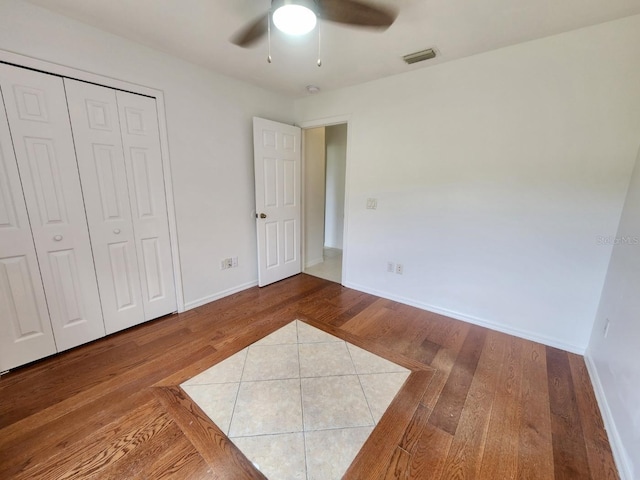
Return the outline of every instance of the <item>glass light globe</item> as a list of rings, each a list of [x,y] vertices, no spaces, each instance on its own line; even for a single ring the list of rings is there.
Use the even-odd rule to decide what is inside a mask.
[[[317,21],[315,13],[310,9],[304,6],[298,5],[289,4],[279,7],[273,14],[273,21],[276,27],[285,34],[294,35],[302,35],[311,31],[315,26]]]

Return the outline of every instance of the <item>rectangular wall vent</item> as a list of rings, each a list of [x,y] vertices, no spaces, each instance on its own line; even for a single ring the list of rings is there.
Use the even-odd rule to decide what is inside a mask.
[[[404,61],[408,64],[411,64],[426,60],[431,59],[436,57],[436,53],[434,49],[430,48],[425,50],[413,53],[403,56]]]

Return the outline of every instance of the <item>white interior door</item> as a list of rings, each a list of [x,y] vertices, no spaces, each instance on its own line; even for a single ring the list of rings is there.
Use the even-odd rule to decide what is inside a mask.
[[[132,216],[142,290],[142,294],[145,318],[147,320],[171,313],[177,310],[168,222],[168,218],[160,144],[158,118],[155,99],[125,92],[116,91],[127,177],[131,202]]]
[[[8,125],[0,90],[0,371],[4,371],[57,352],[52,331],[25,202]]]
[[[105,333],[76,159],[62,78],[0,63],[0,82],[30,221],[55,339],[59,351],[102,337]]]
[[[143,307],[131,210],[115,90],[105,87],[69,79],[64,80],[86,209],[97,276],[99,286],[106,333],[109,334],[142,323],[145,319]]]
[[[300,128],[260,118],[254,117],[253,122],[254,146],[255,183],[259,286],[264,286],[301,272],[301,224],[300,174],[301,156],[300,146],[301,132]]]

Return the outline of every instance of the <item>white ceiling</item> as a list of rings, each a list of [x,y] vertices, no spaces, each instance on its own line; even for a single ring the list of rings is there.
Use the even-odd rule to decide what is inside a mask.
[[[316,66],[318,40],[316,30],[303,38],[291,38],[275,32],[272,38],[272,65],[266,62],[268,44],[265,40],[246,50],[230,43],[229,38],[246,23],[267,11],[271,0],[27,0],[45,8],[238,79],[295,97],[307,95],[305,86],[311,84],[321,87],[323,91],[364,82],[550,35],[635,14],[640,14],[640,0],[365,0],[369,3],[396,6],[400,13],[393,26],[383,33],[321,22],[323,67]],[[437,59],[408,66],[401,60],[403,55],[434,46],[440,54]]]

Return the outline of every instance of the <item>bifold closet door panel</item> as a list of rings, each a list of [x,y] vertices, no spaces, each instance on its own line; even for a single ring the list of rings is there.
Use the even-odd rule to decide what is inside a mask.
[[[139,264],[145,315],[148,320],[176,311],[176,301],[164,182],[157,113],[155,99],[119,91],[116,91],[132,211],[134,230]]]
[[[64,79],[65,86],[85,204],[106,330],[107,335],[145,321],[128,189],[115,90],[74,80]]]
[[[105,333],[76,159],[62,78],[12,66],[0,64],[0,82],[30,221],[52,325],[58,352],[102,337]]]
[[[2,98],[2,92],[0,88],[0,371],[4,371],[55,353],[56,348],[48,312],[25,202]]]

